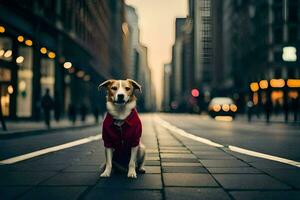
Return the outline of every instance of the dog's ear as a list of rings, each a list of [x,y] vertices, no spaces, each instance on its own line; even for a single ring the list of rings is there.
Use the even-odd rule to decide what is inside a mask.
[[[142,86],[138,83],[135,81],[131,79],[127,79],[127,81],[128,81],[133,85],[134,89],[138,89],[141,93],[141,90]]]
[[[98,90],[99,90],[103,87],[107,88],[112,82],[114,80],[109,79],[111,80],[107,80],[103,82],[98,86]]]

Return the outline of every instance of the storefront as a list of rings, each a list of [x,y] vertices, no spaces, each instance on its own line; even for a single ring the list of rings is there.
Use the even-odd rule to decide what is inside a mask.
[[[252,100],[254,105],[262,105],[266,104],[267,101],[270,100],[275,112],[279,112],[285,107],[291,107],[293,101],[298,101],[299,97],[300,89],[300,79],[272,79],[270,80],[261,80],[257,82],[253,82],[249,85],[251,92]]]

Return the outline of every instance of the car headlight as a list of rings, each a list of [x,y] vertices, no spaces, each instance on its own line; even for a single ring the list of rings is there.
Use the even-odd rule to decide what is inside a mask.
[[[230,111],[228,110],[230,109],[228,104],[223,104],[222,106],[222,110],[226,112]]]
[[[230,110],[233,112],[236,112],[237,110],[237,106],[235,104],[231,104],[230,106]]]
[[[221,106],[217,104],[215,105],[213,105],[213,111],[218,112],[221,110]]]

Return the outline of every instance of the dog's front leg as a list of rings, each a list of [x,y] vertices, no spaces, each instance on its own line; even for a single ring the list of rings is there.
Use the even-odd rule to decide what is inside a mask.
[[[138,146],[131,148],[131,155],[128,168],[128,175],[126,175],[130,178],[137,178],[136,169],[135,170],[136,166],[136,161],[138,149]]]
[[[105,168],[104,172],[99,176],[103,177],[110,177],[112,168],[112,156],[113,152],[112,148],[105,148],[105,153],[106,161]]]

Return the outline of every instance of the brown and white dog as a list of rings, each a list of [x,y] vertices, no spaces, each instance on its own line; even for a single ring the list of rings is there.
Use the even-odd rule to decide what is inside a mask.
[[[100,84],[99,88],[105,87],[107,90],[106,102],[107,114],[103,122],[102,131],[102,137],[104,142],[106,162],[103,167],[103,171],[100,176],[103,177],[110,177],[113,166],[128,166],[128,171],[127,176],[130,178],[137,178],[136,170],[141,173],[145,173],[144,167],[145,157],[145,146],[140,141],[142,130],[141,122],[136,111],[136,97],[134,94],[135,89],[141,91],[141,86],[136,81],[129,79],[124,80],[108,80]]]

